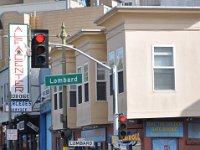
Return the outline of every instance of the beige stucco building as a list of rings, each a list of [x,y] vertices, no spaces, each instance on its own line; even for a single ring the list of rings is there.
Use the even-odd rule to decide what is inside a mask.
[[[119,66],[118,80],[121,80],[121,76],[120,71],[123,71],[123,81],[119,82],[119,87],[123,92],[119,94],[119,112],[127,114],[128,119],[143,120],[144,130],[141,134],[143,138],[142,149],[155,149],[160,146],[167,147],[170,149],[197,149],[200,147],[192,145],[192,140],[200,138],[194,133],[199,131],[197,126],[199,126],[199,91],[199,71],[198,67],[199,59],[199,42],[200,12],[199,8],[195,9],[187,8],[168,8],[164,7],[156,8],[119,7],[113,9],[96,21],[97,24],[105,27],[105,31],[107,42],[107,63],[114,63]],[[112,98],[108,93],[109,120],[112,120]],[[174,138],[175,144],[167,144],[167,146],[157,143],[157,141],[167,142],[167,138]],[[177,123],[171,131],[169,124],[173,124]],[[123,65],[121,65],[120,60],[123,59]],[[124,89],[120,88],[124,82]],[[169,131],[168,135],[164,132]],[[194,126],[197,127],[195,131]],[[185,142],[187,144],[181,144]]]
[[[0,19],[5,28],[9,22],[20,23],[27,23],[31,29],[49,29],[49,41],[54,42],[61,43],[61,39],[55,37],[61,32],[61,23],[65,24],[68,35],[66,42],[73,45],[84,52],[111,67],[115,64],[118,70],[118,93],[119,113],[124,113],[128,119],[128,133],[132,136],[139,136],[140,140],[131,139],[132,145],[129,149],[155,150],[160,146],[163,148],[177,150],[198,150],[200,141],[200,122],[199,99],[200,97],[199,62],[200,16],[200,8],[170,7],[152,7],[132,6],[128,7],[122,6],[113,8],[109,11],[108,7],[102,5],[97,7],[88,7],[65,10],[47,11],[42,11],[28,14],[12,12],[1,15]],[[51,87],[51,98],[52,126],[51,126],[53,149],[57,150],[63,146],[64,141],[61,137],[61,132],[67,127],[71,129],[73,133],[72,140],[84,139],[95,141],[95,147],[104,150],[111,149],[112,145],[110,139],[113,134],[113,105],[112,76],[110,71],[98,65],[93,61],[73,50],[66,49],[66,74],[75,73],[82,73],[83,77],[83,83],[75,86],[67,86],[64,92],[61,86]],[[51,47],[50,52],[50,66],[52,75],[58,75],[63,73],[62,64],[62,48]],[[8,57],[6,51],[8,42],[3,40],[3,56],[6,58],[0,60],[0,69],[8,63]],[[1,32],[0,34],[5,35],[8,29],[4,28]],[[151,1],[151,5],[159,5],[158,1]],[[141,1],[140,5],[150,5],[145,1]],[[63,94],[66,93],[66,97],[63,102]]]

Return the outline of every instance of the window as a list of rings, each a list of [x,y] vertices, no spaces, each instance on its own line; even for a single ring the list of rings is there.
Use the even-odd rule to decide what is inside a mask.
[[[85,102],[89,101],[89,87],[88,78],[89,80],[88,74],[89,76],[88,68],[88,64],[86,64],[86,66],[85,64],[83,68],[84,70],[84,75],[83,73],[84,77],[84,98]]]
[[[59,86],[58,97],[59,95],[59,109],[62,109],[63,108],[63,104],[62,93],[62,86]]]
[[[4,93],[3,86],[1,86],[0,95],[0,106],[3,106],[4,99],[3,94]]]
[[[76,107],[76,85],[70,85],[69,89],[70,87],[70,107]]]
[[[104,67],[98,64],[97,65],[97,75],[96,80],[97,78],[96,85],[97,90],[96,88],[97,97],[98,102],[99,101],[106,100],[106,71]]]
[[[55,85],[53,88],[53,94],[54,106],[54,110],[58,109],[57,108],[57,87]]]
[[[78,104],[81,104],[82,102],[82,84],[79,84],[77,87],[78,90],[77,91]],[[77,73],[82,73],[82,67],[80,67],[77,69]]]
[[[124,70],[124,61],[123,48],[120,48],[115,51],[111,51],[108,55],[108,63],[110,67],[113,67],[114,63],[115,64],[117,65],[118,79],[118,93],[123,93],[124,91],[124,74],[123,76]],[[113,93],[113,77],[111,73],[110,74],[110,95],[114,94]]]
[[[2,39],[3,41],[2,35],[3,37],[3,33],[1,29],[0,30],[0,59],[2,59],[3,47],[3,46],[2,43],[3,45]]]
[[[54,86],[53,92],[54,104],[54,108],[55,110],[58,109],[58,105],[60,110],[62,107],[63,109],[62,95],[62,86]]]
[[[173,47],[154,47],[154,60],[153,64],[154,78],[154,90],[175,90],[175,75],[174,58],[174,52]]]
[[[112,51],[108,54],[108,64],[110,67],[114,67],[113,66],[115,63],[115,53],[116,52]],[[113,74],[112,76],[111,71],[109,76],[110,80],[110,95],[113,95]]]
[[[124,68],[123,63],[124,62],[123,59],[123,48],[121,48],[117,50],[117,63],[118,77],[118,93],[120,93],[124,92],[124,82],[123,71],[124,73],[123,68]]]

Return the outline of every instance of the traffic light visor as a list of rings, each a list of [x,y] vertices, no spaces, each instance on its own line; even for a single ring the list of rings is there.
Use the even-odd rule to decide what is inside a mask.
[[[35,35],[37,36],[35,37],[37,42],[40,43],[44,42],[45,40],[45,36],[42,34],[37,34],[39,35]]]

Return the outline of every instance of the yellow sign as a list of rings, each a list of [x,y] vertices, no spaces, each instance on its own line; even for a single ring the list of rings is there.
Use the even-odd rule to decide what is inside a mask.
[[[63,147],[63,150],[68,150],[68,147]]]
[[[139,132],[133,132],[131,133],[124,138],[123,140],[119,140],[119,142],[128,141],[140,141]],[[114,136],[112,136],[112,145],[114,142]]]

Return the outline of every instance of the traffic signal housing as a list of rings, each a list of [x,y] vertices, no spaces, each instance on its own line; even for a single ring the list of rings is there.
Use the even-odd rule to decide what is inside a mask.
[[[49,65],[48,60],[49,56],[48,49],[49,48],[48,43],[48,30],[39,30],[35,29],[37,30],[32,30],[32,38],[31,42],[32,56],[31,64],[32,68],[48,68]]]
[[[127,117],[125,115],[121,114],[119,116],[119,123],[118,134],[119,140],[120,140],[124,139],[127,134]]]

